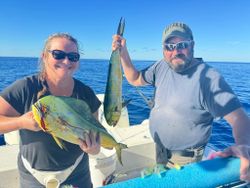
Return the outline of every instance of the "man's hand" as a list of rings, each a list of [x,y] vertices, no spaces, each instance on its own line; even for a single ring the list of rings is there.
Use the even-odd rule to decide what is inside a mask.
[[[112,43],[112,51],[116,51],[114,50],[119,49],[121,53],[122,56],[123,52],[123,51],[127,52],[126,41],[126,39],[119,35],[113,35],[112,40],[113,38]]]
[[[223,151],[216,152],[211,154],[209,157],[209,159],[212,159],[216,157],[227,157],[232,156],[240,158],[241,163],[240,166],[240,179],[247,182],[250,182],[250,146],[246,145],[235,145],[227,148]]]

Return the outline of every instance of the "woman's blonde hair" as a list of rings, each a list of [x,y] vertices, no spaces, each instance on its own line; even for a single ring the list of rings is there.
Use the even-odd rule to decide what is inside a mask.
[[[39,65],[40,69],[39,78],[42,84],[42,90],[38,92],[37,99],[41,98],[49,89],[48,90],[48,85],[46,83],[46,77],[45,62],[42,60],[45,58],[41,57],[45,55],[44,54],[47,54],[50,49],[52,40],[56,38],[63,38],[68,39],[68,40],[73,42],[76,45],[78,53],[79,51],[79,45],[77,40],[71,35],[67,33],[55,33],[51,35],[50,35],[45,42],[44,48],[43,48],[42,53],[43,55],[40,57],[39,61]]]

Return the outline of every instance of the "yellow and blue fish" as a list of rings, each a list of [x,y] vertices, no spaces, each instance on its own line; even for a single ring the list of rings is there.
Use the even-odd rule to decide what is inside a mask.
[[[100,136],[100,143],[102,147],[111,149],[115,148],[119,162],[122,164],[121,157],[121,150],[128,147],[126,145],[121,143],[117,143],[116,141],[99,122],[95,118],[92,114],[90,109],[87,103],[82,100],[69,97],[58,96],[54,96],[50,95],[39,99],[36,103],[32,105],[32,110],[34,118],[42,130],[52,135],[58,145],[62,148],[64,148],[62,140],[75,144],[79,144],[79,139],[85,140],[85,136],[91,132],[98,133]]]

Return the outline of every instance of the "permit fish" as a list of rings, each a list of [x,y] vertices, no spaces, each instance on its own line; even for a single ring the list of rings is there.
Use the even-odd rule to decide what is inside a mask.
[[[128,147],[124,144],[118,143],[96,119],[92,114],[90,109],[87,103],[82,100],[69,97],[55,96],[50,95],[42,98],[32,105],[32,110],[35,120],[38,124],[42,130],[52,135],[56,142],[62,149],[66,149],[63,144],[62,140],[75,144],[79,144],[79,139],[85,140],[85,138],[90,132],[99,133],[100,137],[100,143],[102,147],[110,149],[115,148],[118,160],[122,165],[121,154],[121,150]]]
[[[117,50],[113,51],[110,58],[109,64],[108,75],[105,93],[104,100],[104,114],[106,121],[109,125],[115,127],[120,118],[122,107],[122,69],[121,67],[120,52],[118,48]],[[125,20],[121,17],[117,31],[117,34],[121,36],[123,35],[125,24]]]

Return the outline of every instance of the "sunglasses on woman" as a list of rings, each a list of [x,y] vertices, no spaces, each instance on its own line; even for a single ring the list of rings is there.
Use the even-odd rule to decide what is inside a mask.
[[[188,48],[189,46],[192,42],[193,41],[182,41],[174,44],[172,43],[165,43],[164,45],[164,49],[166,49],[168,51],[174,51],[176,48],[176,50],[180,50]]]
[[[79,53],[73,52],[66,53],[66,52],[59,50],[48,50],[48,53],[49,51],[52,55],[54,59],[59,60],[65,59],[66,55],[68,59],[72,62],[78,62],[80,58],[80,57]]]

